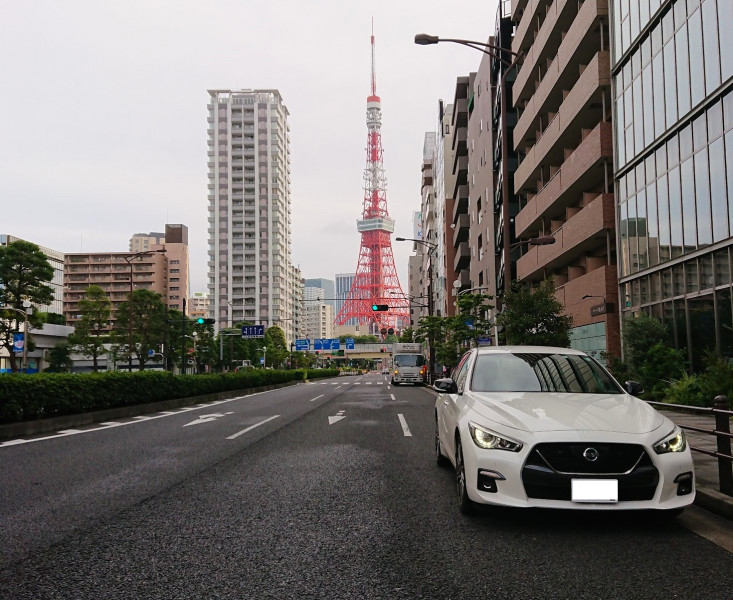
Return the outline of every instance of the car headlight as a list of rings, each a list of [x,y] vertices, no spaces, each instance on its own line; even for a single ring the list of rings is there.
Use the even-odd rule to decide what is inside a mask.
[[[522,448],[522,444],[504,437],[472,423],[468,423],[472,439],[477,446],[484,449],[492,449],[505,450],[514,452],[518,452]]]
[[[667,435],[653,446],[654,451],[658,454],[661,454],[673,452],[681,452],[685,450],[687,446],[686,442],[686,438],[683,431],[677,426],[676,426],[672,433]]]

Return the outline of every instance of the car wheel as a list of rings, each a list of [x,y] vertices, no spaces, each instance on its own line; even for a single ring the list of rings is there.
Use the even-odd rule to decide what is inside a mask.
[[[392,385],[396,387],[397,386],[400,384],[396,382],[392,378],[391,383]]]
[[[460,437],[456,437],[456,482],[459,506],[459,510],[465,515],[473,514],[475,510],[475,503],[469,499],[467,491],[465,468]]]
[[[438,422],[436,417],[435,426],[435,450],[436,462],[439,467],[447,467],[450,463],[447,457],[443,455],[440,442]]]

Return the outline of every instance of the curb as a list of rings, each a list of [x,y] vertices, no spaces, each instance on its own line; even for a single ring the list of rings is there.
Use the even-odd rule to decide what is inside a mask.
[[[728,519],[733,520],[733,497],[729,496],[711,488],[701,487],[697,487],[694,504],[708,511]]]

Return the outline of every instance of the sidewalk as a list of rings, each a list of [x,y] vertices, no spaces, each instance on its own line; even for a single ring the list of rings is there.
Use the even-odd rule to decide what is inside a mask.
[[[708,455],[692,450],[692,455],[695,467],[696,489],[696,504],[705,509],[733,520],[733,496],[729,496],[720,492],[718,466],[718,459]],[[661,412],[677,424],[699,427],[711,430],[715,429],[715,418],[710,415],[698,415],[667,410]],[[715,436],[694,431],[684,430],[688,443],[692,448],[700,448],[711,451],[717,450],[716,440]]]

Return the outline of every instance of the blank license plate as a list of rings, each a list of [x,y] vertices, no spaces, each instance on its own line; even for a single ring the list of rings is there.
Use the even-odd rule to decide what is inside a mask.
[[[588,479],[571,479],[571,498],[573,502],[606,503],[618,503],[618,481],[614,479],[612,480]]]

